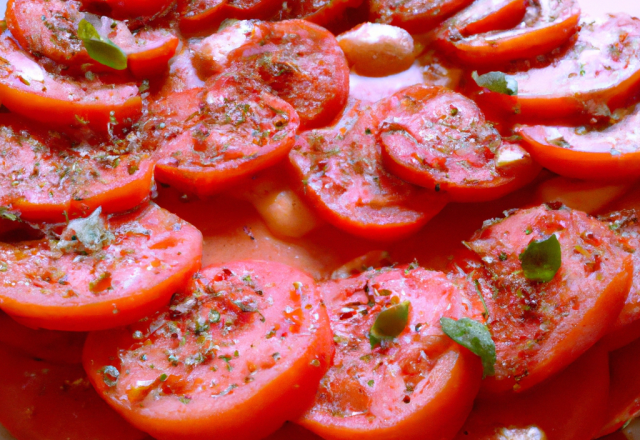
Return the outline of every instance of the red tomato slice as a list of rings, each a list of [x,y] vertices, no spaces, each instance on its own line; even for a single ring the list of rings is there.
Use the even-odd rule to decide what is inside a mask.
[[[474,35],[499,30],[506,30],[514,27],[523,20],[529,4],[528,0],[478,0],[462,11],[458,13],[441,25],[438,31],[438,39],[447,39],[453,42]]]
[[[227,0],[226,12],[232,17],[238,19],[265,19],[272,15],[282,4],[282,0]]]
[[[80,0],[84,6],[92,10],[100,11],[109,16],[120,19],[129,18],[135,19],[148,18],[164,13],[174,2],[174,0]]]
[[[599,217],[611,229],[621,236],[624,241],[623,245],[627,250],[636,249],[632,254],[633,262],[633,282],[625,304],[616,322],[608,335],[603,340],[611,351],[624,346],[640,337],[640,287],[639,283],[640,277],[640,256],[637,251],[640,246],[640,227],[638,213],[635,209],[622,210],[624,211],[613,212]]]
[[[0,307],[20,322],[34,328],[40,327],[56,330],[84,331],[108,328],[133,322],[162,307],[176,290],[180,289],[199,267],[202,249],[202,235],[197,229],[156,205],[151,205],[135,213],[117,217],[97,216],[97,210],[87,221],[76,220],[69,223],[58,240],[47,239],[0,244],[0,259],[5,262],[7,270],[0,274]]]
[[[425,33],[431,30],[445,19],[472,3],[474,0],[405,0],[401,1],[397,0],[370,0],[370,13],[372,18],[379,22],[390,24],[403,28],[412,33]]]
[[[162,145],[158,153],[158,161],[155,174],[157,180],[203,197],[219,191],[262,169],[272,166],[286,157],[293,144],[299,121],[296,113],[291,106],[284,101],[264,91],[261,84],[242,77],[238,74],[225,74],[210,81],[205,89],[197,95],[198,101],[191,103],[187,102],[177,110],[178,116],[184,116],[184,111],[194,105],[194,111],[187,119],[178,122],[181,134]],[[171,114],[174,110],[174,99],[170,95],[159,107],[159,111]],[[183,102],[185,96],[193,96],[194,91],[187,91],[177,98]],[[161,118],[163,124],[166,130],[167,122]],[[157,113],[152,117],[158,120]]]
[[[0,102],[10,110],[34,120],[58,126],[70,126],[81,127],[87,125],[96,130],[105,131],[117,124],[119,128],[130,125],[141,117],[142,105],[136,85],[107,85],[97,78],[92,81],[85,79],[76,80],[47,72],[30,56],[23,52],[11,38],[5,35],[0,38]]]
[[[153,184],[153,172],[154,164],[149,154],[137,152],[129,142],[111,143],[79,142],[75,139],[60,133],[35,127],[33,123],[10,114],[2,114],[0,118],[0,165],[3,177],[0,181],[0,203],[20,213],[23,220],[61,222],[67,217],[86,216],[102,205],[104,212],[125,211],[136,207],[149,197]]]
[[[176,53],[180,39],[166,30],[143,30],[136,33],[133,46],[129,47],[126,46],[122,48],[127,54],[128,62],[128,67],[133,76],[139,79],[143,79],[155,77],[161,75],[166,71],[169,61]]]
[[[403,267],[368,271],[357,277],[326,282],[321,288],[327,305],[336,344],[336,354],[331,368],[321,382],[314,406],[298,423],[326,439],[450,439],[462,425],[469,412],[479,387],[482,371],[479,358],[449,339],[441,330],[440,318],[444,316],[455,318],[468,316],[461,292],[443,273],[424,270],[420,268]],[[407,325],[397,337],[372,349],[368,335],[381,310],[410,301]]]
[[[0,345],[8,346],[23,353],[28,356],[58,364],[77,364],[81,363],[83,347],[87,334],[82,332],[62,332],[53,330],[33,329],[23,326],[4,313],[0,311]]]
[[[273,18],[278,20],[297,19],[303,19],[321,25],[326,25],[341,17],[347,8],[354,8],[359,6],[363,0],[300,0],[295,2],[285,2]]]
[[[316,208],[320,215],[335,226],[353,234],[376,240],[392,240],[415,233],[445,206],[446,198],[415,187],[399,179],[385,170],[382,165],[381,148],[376,139],[379,121],[371,108],[357,102],[352,102],[352,106],[347,110],[338,124],[330,128],[305,132],[298,139],[289,157],[297,176],[303,185],[302,192]]]
[[[0,368],[3,372],[0,376],[0,423],[8,429],[16,438],[26,440],[114,440],[139,440],[149,438],[146,434],[135,429],[124,420],[97,395],[80,365],[58,365],[25,357],[0,346]]]
[[[528,6],[521,0],[503,0],[498,4],[492,0],[475,3],[466,10],[453,17],[439,34],[437,44],[444,51],[458,60],[468,64],[498,64],[517,59],[528,59],[551,52],[570,39],[579,29],[580,9],[576,0],[534,0]],[[516,17],[524,18],[519,26],[513,21]],[[510,30],[508,24],[513,24],[514,28]]]
[[[159,439],[180,439],[191,440],[217,438],[258,439],[276,431],[286,420],[297,417],[311,404],[319,382],[329,366],[333,353],[333,340],[326,311],[313,280],[299,270],[277,263],[258,261],[244,261],[204,269],[191,283],[186,294],[176,296],[169,307],[146,320],[125,328],[90,334],[85,347],[84,364],[91,381],[104,399],[133,424]]]
[[[599,433],[594,438],[600,437],[618,430],[628,421],[640,416],[640,380],[638,373],[640,366],[640,339],[609,354],[610,360],[610,370],[611,384],[607,402],[606,417]]]
[[[640,133],[640,105],[617,113],[606,128],[592,128],[588,126],[579,128],[544,126],[523,126],[517,130],[524,140],[527,149],[535,159],[545,167],[563,176],[584,179],[628,180],[636,178],[640,172],[640,154],[637,138]]]
[[[571,119],[585,122],[595,118],[608,118],[611,111],[628,104],[628,100],[640,87],[640,21],[625,14],[616,14],[583,22],[576,41],[538,67],[529,68],[531,63],[523,63],[523,70],[518,70],[511,75],[518,83],[518,97],[486,92],[479,97],[484,103],[501,108],[522,121],[540,120],[558,123],[558,119]]]
[[[222,22],[225,18],[227,0],[178,0],[178,10],[180,14],[180,28],[183,33],[188,34],[197,34],[212,30]]]
[[[321,440],[322,438],[300,426],[292,423],[286,423],[283,427],[265,439],[266,440]]]
[[[527,152],[517,145],[503,142],[498,132],[491,123],[486,122],[484,115],[473,101],[446,88],[417,85],[400,91],[379,105],[381,113],[380,137],[383,161],[388,170],[404,180],[437,191],[448,193],[453,201],[475,202],[499,198],[529,183],[540,172],[540,166],[533,161]]]
[[[478,281],[485,290],[484,295],[489,314],[488,325],[496,345],[497,359],[495,376],[484,379],[482,389],[485,394],[512,391],[524,391],[562,370],[601,338],[615,323],[631,286],[633,267],[631,255],[618,247],[618,239],[607,226],[581,212],[565,208],[553,209],[546,205],[516,212],[506,218],[492,222],[475,234],[468,246],[481,259],[467,267],[466,272],[475,270]],[[533,240],[545,239],[554,234],[561,247],[561,267],[549,282],[532,281],[525,277],[519,257]]]
[[[289,20],[280,22],[258,24],[263,34],[261,39],[252,38],[228,55],[233,70],[246,77],[253,78],[267,85],[270,92],[292,105],[300,117],[301,127],[306,129],[327,125],[340,113],[347,101],[349,90],[349,67],[344,55],[335,38],[328,30],[303,20]]]
[[[598,345],[584,354],[555,377],[522,394],[514,395],[498,400],[477,400],[469,417],[454,440],[484,440],[523,439],[543,438],[547,440],[583,440],[592,439],[601,425],[606,408],[607,395],[609,390],[609,364],[606,350]]]

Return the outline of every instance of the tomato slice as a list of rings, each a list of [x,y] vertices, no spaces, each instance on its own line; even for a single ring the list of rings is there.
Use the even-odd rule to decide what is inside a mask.
[[[596,438],[609,434],[619,429],[628,421],[640,415],[640,382],[637,372],[640,367],[640,339],[632,343],[610,353],[610,370],[611,384],[607,402],[606,417]]]
[[[425,33],[431,30],[451,15],[471,4],[474,0],[431,0],[427,1],[421,0],[370,0],[370,12],[371,18],[379,22],[390,24],[403,28],[412,33]]]
[[[583,22],[576,41],[537,67],[530,68],[531,62],[522,63],[523,70],[516,69],[512,74],[513,79],[518,81],[518,97],[486,92],[480,97],[483,102],[501,108],[521,121],[547,121],[557,124],[559,119],[583,123],[612,116],[611,111],[629,104],[628,99],[633,96],[640,86],[640,21],[625,14],[615,14]]]
[[[166,12],[173,4],[175,0],[80,0],[85,7],[91,10],[99,11],[114,18],[120,19],[129,18],[135,19],[146,18],[152,18]]]
[[[265,439],[266,440],[320,440],[322,438],[298,425],[291,423],[286,423],[283,427]]]
[[[28,356],[58,364],[77,364],[81,363],[83,347],[87,334],[83,332],[62,332],[53,330],[33,329],[26,327],[18,323],[5,313],[0,312],[0,344],[21,352]]]
[[[485,289],[484,296],[489,314],[489,327],[496,345],[497,359],[495,376],[484,379],[482,389],[484,395],[512,391],[520,392],[528,389],[562,370],[601,338],[612,326],[619,315],[631,285],[633,270],[631,255],[619,247],[618,239],[607,226],[581,212],[562,207],[558,209],[543,205],[538,207],[518,211],[503,219],[494,221],[476,233],[468,245],[479,260],[466,270],[476,271],[477,282]],[[534,240],[544,240],[554,234],[561,248],[561,266],[549,282],[534,281],[526,277],[520,257]]]
[[[180,28],[183,33],[188,34],[194,34],[203,33],[212,29],[219,25],[225,18],[227,0],[178,0],[178,10],[180,14]]]
[[[292,105],[300,116],[301,128],[307,129],[327,125],[340,113],[347,101],[349,90],[349,69],[347,61],[334,36],[324,28],[303,20],[288,20],[280,22],[259,24],[264,35],[260,40],[250,39],[240,47],[229,54],[232,69],[242,75],[264,83],[269,87],[269,91]]]
[[[167,68],[169,61],[175,54],[180,43],[180,39],[166,30],[146,30],[144,29],[136,33],[133,46],[123,48],[127,54],[129,71],[138,79],[143,79],[155,77],[163,74]]]
[[[282,4],[282,0],[227,0],[227,13],[232,17],[238,19],[265,19],[272,15]]]
[[[90,334],[85,347],[84,364],[91,381],[103,398],[134,425],[160,439],[199,439],[220,438],[257,439],[276,431],[286,420],[297,417],[312,403],[319,381],[327,370],[333,355],[333,342],[327,314],[314,282],[309,276],[293,268],[275,262],[243,261],[205,269],[192,280],[187,293],[175,296],[170,306],[144,321],[125,328]]]
[[[467,315],[460,290],[442,273],[407,266],[368,271],[357,277],[326,282],[321,287],[327,305],[336,344],[336,353],[332,366],[320,384],[314,407],[298,423],[326,439],[430,439],[451,438],[462,425],[469,412],[479,387],[482,371],[479,358],[449,339],[440,328],[440,317],[460,318]],[[373,348],[368,336],[381,311],[408,302],[408,319],[404,328],[397,336]]]
[[[438,39],[446,39],[453,42],[474,35],[499,30],[506,30],[516,26],[522,21],[527,11],[528,0],[478,0],[443,23],[438,31]]]
[[[437,44],[444,51],[458,60],[468,64],[498,64],[517,59],[528,59],[551,52],[566,42],[579,30],[580,8],[576,0],[533,0],[527,7],[526,2],[515,0],[503,0],[497,4],[492,0],[475,3],[466,10],[453,17],[439,34]],[[523,18],[521,24],[513,23],[516,17]],[[513,30],[506,24],[513,24]]]
[[[376,240],[391,240],[410,235],[421,228],[445,206],[446,198],[408,184],[385,170],[382,165],[381,148],[376,139],[379,121],[371,107],[353,101],[339,123],[331,128],[309,131],[300,135],[289,157],[297,176],[303,185],[302,191],[323,218],[337,227],[353,234]]]
[[[635,178],[640,172],[640,153],[636,139],[640,131],[640,106],[635,106],[616,112],[614,119],[604,128],[585,126],[576,128],[547,126],[522,126],[517,131],[524,139],[526,147],[534,158],[547,168],[563,176],[585,179],[626,180]]]
[[[10,37],[3,35],[0,39],[0,90],[0,101],[10,110],[39,122],[60,126],[82,127],[87,125],[96,130],[107,131],[116,124],[120,127],[129,126],[140,118],[142,108],[142,103],[135,85],[121,85],[105,84],[97,77],[92,81],[85,79],[74,79],[53,74],[45,71],[33,58],[22,51]]]
[[[598,345],[584,354],[558,375],[524,393],[510,396],[497,400],[477,400],[471,413],[464,426],[458,433],[454,440],[495,440],[523,438],[541,438],[549,440],[593,439],[603,421],[609,389],[609,364],[606,350]]]
[[[453,201],[479,201],[496,199],[525,185],[535,178],[540,169],[527,152],[517,145],[503,142],[497,130],[485,120],[484,115],[473,101],[446,88],[417,85],[400,91],[380,104],[382,121],[380,131],[383,161],[388,170],[404,180],[437,191],[448,193]]]
[[[127,440],[136,440],[147,439],[147,435],[132,427],[105,403],[95,392],[80,365],[58,365],[25,357],[0,346],[0,367],[3,373],[0,377],[0,387],[3,391],[0,395],[0,423],[10,431],[16,438],[34,440],[58,440],[81,439],[110,440],[116,439]]]
[[[3,310],[25,325],[56,330],[85,331],[108,328],[136,321],[163,306],[175,291],[181,288],[199,267],[202,249],[202,235],[197,229],[167,211],[152,204],[135,213],[117,217],[99,216],[97,211],[84,221],[76,220],[69,223],[57,240],[45,238],[39,240],[0,244],[0,256],[7,270],[1,274],[0,305]]]
[[[326,25],[342,16],[347,8],[354,8],[359,6],[363,0],[301,0],[294,2],[285,2],[273,18],[280,20],[295,19],[303,19],[321,25]]]
[[[182,116],[194,106],[194,112],[187,121],[179,121],[177,125],[182,127],[180,135],[160,146],[155,176],[157,180],[203,197],[215,193],[255,172],[273,165],[286,157],[294,142],[295,134],[299,125],[299,118],[291,106],[277,97],[265,92],[261,84],[242,77],[238,74],[225,74],[210,81],[205,89],[199,93],[196,103],[184,102],[184,96],[193,96],[194,91],[188,91],[179,98],[185,105],[178,110],[178,116]],[[160,106],[160,112],[173,113],[174,99],[170,95]]]
[[[153,172],[154,164],[150,154],[137,151],[127,140],[118,143],[85,141],[81,142],[70,136],[36,127],[31,122],[10,114],[2,114],[0,118],[0,134],[2,158],[0,162],[3,177],[0,181],[0,203],[18,212],[24,220],[60,222],[67,217],[86,216],[102,205],[104,212],[125,211],[136,207],[149,197],[153,184]]]

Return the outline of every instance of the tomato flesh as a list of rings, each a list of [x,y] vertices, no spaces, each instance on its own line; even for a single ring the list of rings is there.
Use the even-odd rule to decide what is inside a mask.
[[[103,218],[105,231],[95,228],[84,231],[74,231],[72,222],[62,233],[60,241],[47,238],[39,240],[0,244],[0,259],[5,262],[6,270],[0,274],[0,307],[20,322],[35,328],[40,327],[54,330],[85,331],[108,328],[138,320],[165,304],[174,292],[179,289],[199,267],[202,249],[202,236],[199,231],[176,216],[154,205],[150,205],[137,212],[119,217]],[[102,236],[98,249],[88,249],[79,238],[82,232],[91,237]]]
[[[310,405],[319,381],[328,368],[333,354],[332,337],[325,308],[321,303],[314,281],[302,272],[281,264],[261,261],[244,261],[206,268],[193,279],[185,293],[175,296],[169,307],[143,321],[126,328],[90,334],[85,347],[85,367],[95,388],[112,406],[133,424],[160,439],[261,438],[275,431],[288,419],[297,417]],[[120,370],[117,382],[111,380],[111,368]]]

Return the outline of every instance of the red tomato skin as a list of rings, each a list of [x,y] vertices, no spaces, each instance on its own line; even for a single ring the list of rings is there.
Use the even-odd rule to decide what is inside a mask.
[[[187,35],[195,35],[211,33],[225,19],[227,0],[198,0],[197,4],[198,10],[191,10],[191,2],[188,0],[178,0],[178,9],[181,16],[179,24],[182,32]]]
[[[313,280],[301,271],[278,263],[255,260],[229,263],[222,267],[235,272],[249,268],[261,272],[252,278],[257,282],[265,275],[279,281],[265,288],[265,295],[271,295],[272,291],[267,289],[282,288],[294,279],[307,286],[308,303],[315,303],[307,313],[317,313],[317,318],[313,318],[315,331],[308,334],[310,339],[305,346],[299,348],[295,359],[289,360],[286,369],[280,369],[275,377],[271,377],[258,388],[249,384],[234,391],[231,403],[216,405],[207,404],[211,398],[205,390],[207,400],[200,400],[201,406],[194,406],[197,397],[192,393],[191,407],[175,407],[184,403],[160,400],[145,408],[113,394],[103,380],[101,366],[114,364],[113,355],[120,345],[127,346],[135,343],[128,328],[91,333],[85,346],[83,364],[93,385],[101,396],[132,424],[148,432],[155,438],[162,440],[167,439],[192,440],[216,438],[236,438],[244,440],[253,440],[266,437],[276,431],[289,419],[297,418],[312,402],[319,382],[329,366],[333,355],[333,336],[329,327],[325,307],[321,303]],[[214,276],[222,268],[210,266],[202,271],[199,276]],[[239,346],[238,350],[244,351],[245,346]]]
[[[497,3],[492,0],[485,0],[474,3],[449,19],[442,24],[438,30],[438,40],[451,38],[458,33],[463,37],[474,35],[497,30],[505,30],[514,27],[522,21],[528,5],[528,0],[503,0]]]
[[[176,55],[176,51],[180,43],[180,39],[175,36],[172,35],[168,36],[160,37],[162,43],[160,46],[147,50],[132,53],[128,55],[128,67],[132,75],[138,79],[146,79],[156,77],[163,74],[166,70],[170,59]]]
[[[156,15],[165,12],[174,2],[174,0],[79,0],[88,8],[103,11],[113,18],[120,19],[130,18],[131,19],[150,18]]]
[[[536,426],[544,432],[548,440],[588,440],[593,438],[603,422],[609,388],[609,363],[605,347],[598,345],[588,351],[557,375],[523,393],[495,399],[477,399],[470,415],[454,440],[498,440],[507,438],[499,432],[501,428],[525,428]]]
[[[156,241],[148,245],[147,254],[151,257],[154,251],[173,263],[170,273],[165,274],[161,266],[155,268],[149,263],[152,282],[145,280],[141,273],[129,280],[124,272],[114,271],[111,275],[113,283],[128,284],[120,290],[114,290],[118,295],[109,299],[89,292],[90,280],[85,280],[86,285],[68,285],[72,289],[86,289],[83,300],[60,297],[62,292],[56,292],[55,297],[49,301],[28,293],[31,291],[41,292],[39,287],[25,285],[26,295],[15,287],[4,287],[5,291],[0,293],[2,309],[18,322],[28,327],[67,331],[86,331],[107,329],[137,321],[165,305],[174,293],[182,288],[186,282],[200,266],[202,250],[202,235],[198,230],[158,207],[153,205],[143,208],[137,213],[131,214],[113,222],[129,219],[137,220],[148,227],[157,226],[160,222],[173,220],[173,224],[181,222],[181,229],[172,236],[166,231],[159,231],[151,237]],[[15,249],[4,245],[2,251],[6,254],[15,253]]]

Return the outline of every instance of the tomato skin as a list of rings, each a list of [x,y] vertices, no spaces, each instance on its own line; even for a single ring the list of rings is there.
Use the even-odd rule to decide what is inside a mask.
[[[640,121],[640,106],[626,110],[621,120],[604,129],[592,130],[585,128],[579,135],[576,129],[565,127],[537,126],[522,126],[516,130],[523,138],[527,149],[537,161],[545,167],[563,176],[588,180],[631,180],[640,173],[640,153],[634,140],[637,132],[637,126]]]
[[[575,0],[568,2],[554,2],[554,0],[541,0],[539,5],[529,5],[529,9],[539,9],[536,18],[523,21],[525,25],[516,27],[512,30],[499,30],[508,28],[501,19],[503,14],[510,18],[512,13],[514,17],[524,16],[524,1],[504,3],[505,11],[496,11],[496,17],[486,17],[474,30],[474,22],[471,23],[461,31],[464,38],[449,29],[440,33],[437,42],[439,48],[457,60],[468,65],[495,65],[518,59],[529,59],[551,52],[566,42],[579,30],[580,8]],[[456,27],[456,15],[451,19]],[[474,6],[482,11],[480,4]]]
[[[610,330],[618,317],[631,286],[633,267],[631,255],[619,248],[617,238],[605,225],[581,212],[562,208],[558,210],[543,206],[519,211],[478,231],[468,244],[477,260],[467,266],[466,273],[474,273],[485,290],[484,296],[489,312],[490,320],[488,325],[496,345],[497,358],[496,375],[483,380],[481,395],[506,394],[525,391],[560,371],[588,349]],[[539,283],[527,280],[523,274],[519,257],[531,240],[544,238],[554,233],[562,246],[562,265],[552,280],[546,283]],[[500,294],[494,296],[491,286],[495,287]],[[580,292],[580,297],[575,297],[575,292]]]
[[[381,158],[381,148],[376,139],[379,119],[371,108],[354,100],[337,124],[330,128],[306,132],[299,137],[289,156],[293,171],[302,184],[300,191],[313,205],[322,217],[335,226],[352,234],[379,241],[389,241],[410,235],[422,227],[444,207],[447,201],[446,196],[438,196],[400,180],[383,169]]]
[[[401,91],[379,104],[381,124],[380,133],[383,161],[387,169],[402,179],[420,186],[448,193],[453,201],[464,202],[484,201],[499,198],[529,183],[539,173],[540,168],[520,147],[503,142],[498,132],[485,119],[481,111],[470,99],[444,88],[416,85]],[[499,169],[499,154],[506,149],[518,149],[522,156],[516,165]]]
[[[428,32],[451,15],[472,3],[473,0],[438,0],[425,2],[420,0],[399,1],[395,0],[372,0],[370,3],[370,15],[371,21],[376,21],[389,24],[403,28],[410,32],[415,34]]]
[[[321,286],[328,309],[337,346],[333,365],[321,383],[314,407],[297,423],[326,439],[441,439],[451,438],[464,422],[477,392],[482,374],[480,359],[452,341],[441,332],[439,319],[443,317],[480,316],[478,309],[467,310],[463,292],[442,273],[411,266],[366,271],[359,276],[326,282]],[[407,326],[397,337],[377,347],[371,347],[368,335],[380,311],[391,304],[399,304],[410,301]]]
[[[477,399],[469,417],[454,440],[496,440],[519,437],[510,437],[501,432],[502,428],[515,429],[523,429],[534,426],[542,430],[548,440],[591,440],[603,422],[609,388],[609,364],[606,349],[599,345],[589,350],[559,374],[521,394],[507,396],[501,399]]]
[[[526,12],[528,4],[528,0],[501,0],[497,2],[494,0],[482,0],[473,3],[468,7],[458,13],[443,23],[438,30],[438,40],[458,38],[498,30],[505,30],[514,27],[521,22]]]
[[[3,391],[0,395],[0,423],[19,439],[32,440],[111,440],[115,438],[123,440],[137,440],[148,439],[147,435],[132,427],[105,403],[99,397],[93,389],[80,365],[59,365],[26,357],[5,347],[0,347],[0,367],[3,372],[0,378],[0,387]]]
[[[162,75],[167,68],[169,61],[175,54],[180,42],[179,38],[171,34],[161,31],[145,31],[143,30],[136,35],[136,39],[153,47],[141,49],[138,46],[136,51],[128,52],[128,67],[133,76],[138,79],[146,79]]]
[[[199,267],[202,250],[202,235],[197,229],[155,205],[150,205],[134,213],[109,219],[108,224],[116,240],[88,258],[75,261],[76,251],[64,253],[47,239],[12,244],[2,243],[0,252],[10,269],[2,274],[3,286],[0,290],[1,308],[21,324],[34,328],[70,331],[85,331],[102,329],[130,323],[140,319],[163,306],[175,291],[179,290]],[[137,259],[127,258],[127,250],[137,249]]]
[[[164,12],[173,4],[174,0],[80,0],[85,7],[101,11],[114,18],[120,19],[129,18],[135,19],[144,18],[150,18],[156,15]]]
[[[182,32],[188,35],[205,33],[214,29],[224,20],[225,16],[227,0],[198,0],[194,2],[189,0],[178,0],[178,10],[180,14],[180,28]]]
[[[275,432],[287,419],[298,417],[311,403],[319,381],[329,366],[333,353],[332,337],[325,308],[321,303],[314,281],[304,273],[279,263],[259,261],[246,261],[205,268],[191,283],[189,293],[178,298],[147,323],[138,323],[131,327],[90,334],[85,347],[84,365],[92,382],[102,397],[133,424],[149,432],[157,439],[198,439],[221,438],[258,439]],[[165,330],[168,321],[180,327],[210,307],[220,311],[220,320],[210,323],[211,327],[198,333],[215,337],[214,355],[201,363],[187,366],[184,354],[201,346],[192,332],[186,335],[183,351],[179,351],[174,339]],[[166,385],[156,384],[151,396],[132,397],[131,390],[137,378],[158,377],[163,370],[167,372]],[[107,365],[128,369],[133,379],[122,376],[117,385],[109,386],[103,379],[102,368]],[[140,343],[131,336],[134,329],[152,333],[142,339],[154,340],[153,344]],[[239,301],[252,302],[255,298],[256,310],[243,312],[237,305]],[[139,362],[141,349],[155,365],[151,368]],[[167,359],[167,347],[181,359],[172,364]],[[216,354],[230,350],[232,354],[223,362]],[[148,330],[152,322],[159,323],[160,329]],[[112,357],[116,352],[121,354],[119,363]],[[188,402],[180,401],[177,396],[187,396]],[[272,356],[272,349],[278,349],[278,358]],[[267,338],[270,327],[276,334]],[[228,325],[231,314],[235,315],[234,321]],[[256,346],[256,338],[265,338]],[[197,291],[199,300],[191,295]],[[237,387],[226,388],[229,383]],[[245,376],[252,380],[242,381]]]

